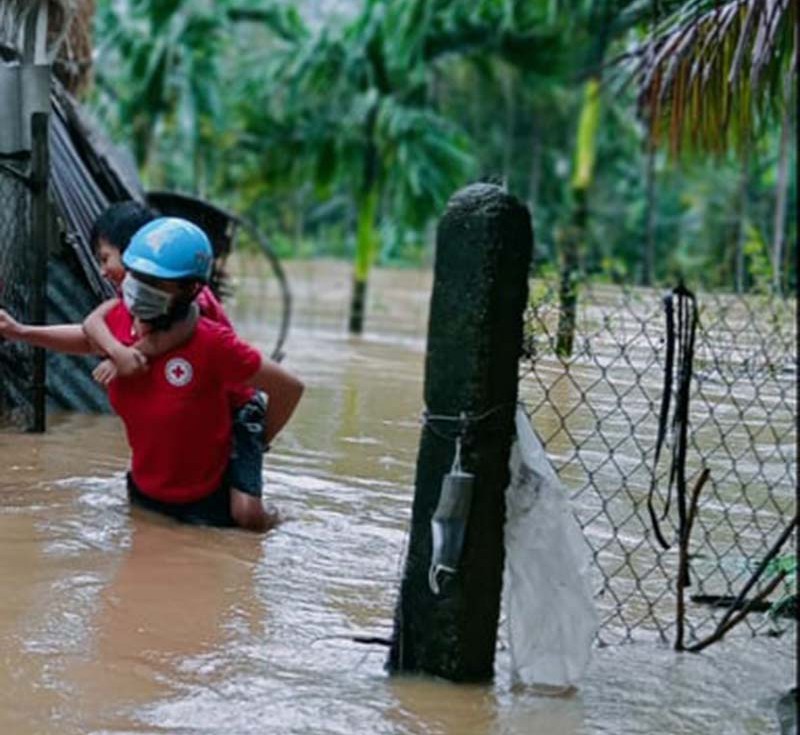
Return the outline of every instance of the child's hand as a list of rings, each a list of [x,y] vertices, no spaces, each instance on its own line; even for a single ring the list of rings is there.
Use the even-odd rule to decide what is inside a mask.
[[[113,361],[107,358],[100,362],[94,370],[93,369],[92,375],[95,381],[106,387],[117,377],[118,373],[117,367]]]
[[[148,365],[146,356],[137,348],[120,345],[111,356],[119,376],[128,376],[146,370]]]
[[[21,330],[21,326],[5,309],[0,309],[0,337],[7,339],[13,340],[18,338]]]

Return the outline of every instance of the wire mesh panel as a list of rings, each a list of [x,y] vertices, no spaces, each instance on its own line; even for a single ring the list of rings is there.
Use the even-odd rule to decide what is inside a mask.
[[[30,205],[29,190],[24,180],[28,170],[23,162],[0,158],[0,247],[0,305],[21,321],[31,321],[33,293],[30,282],[31,266],[29,248]],[[4,378],[0,382],[0,421],[9,422],[26,427],[32,425],[33,413],[32,378],[33,374],[33,349],[24,344],[0,341],[0,375]]]
[[[600,642],[616,642],[654,635],[671,641],[675,622],[677,563],[675,504],[667,507],[669,460],[663,451],[658,468],[654,466],[666,351],[666,330],[660,291],[584,285],[580,297],[573,355],[562,358],[555,353],[559,312],[556,287],[538,281],[532,283],[520,391],[532,421],[573,500],[575,511],[595,560],[598,605],[601,612]],[[691,584],[685,596],[734,596],[795,512],[796,458],[796,334],[795,303],[767,297],[698,294],[699,313],[690,404],[687,479],[690,488],[705,467],[711,476],[701,495],[691,543]],[[690,602],[686,614],[686,637],[693,640],[710,633],[720,610]],[[657,543],[647,508],[648,493],[654,478],[659,511],[668,510],[661,526],[672,548],[665,550]],[[748,616],[750,631],[765,625],[763,616]]]

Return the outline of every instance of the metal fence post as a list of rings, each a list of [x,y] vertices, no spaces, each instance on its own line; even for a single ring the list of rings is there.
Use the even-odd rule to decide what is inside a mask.
[[[30,178],[31,199],[30,214],[30,246],[28,255],[32,277],[32,294],[31,315],[33,324],[42,325],[46,320],[46,291],[49,224],[48,187],[49,169],[49,150],[48,141],[49,117],[47,113],[38,112],[33,114],[31,119],[32,135],[32,148]],[[35,432],[44,432],[46,424],[46,355],[44,349],[37,347],[34,351],[32,386],[33,419],[31,430]]]

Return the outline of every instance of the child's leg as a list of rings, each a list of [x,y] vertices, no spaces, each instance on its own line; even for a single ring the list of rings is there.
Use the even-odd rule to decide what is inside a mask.
[[[260,499],[231,487],[230,509],[232,517],[238,526],[247,530],[259,532],[265,532],[277,526],[282,521],[277,511],[266,511]]]
[[[266,407],[266,398],[263,393],[258,393],[235,413],[233,424],[233,444],[229,472],[231,483],[230,508],[232,517],[238,526],[250,530],[264,532],[276,526],[280,521],[278,514],[264,510],[262,502],[263,430]]]

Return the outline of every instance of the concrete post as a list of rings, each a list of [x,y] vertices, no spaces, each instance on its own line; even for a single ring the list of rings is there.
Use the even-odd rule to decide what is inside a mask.
[[[428,418],[424,424],[419,448],[408,555],[395,616],[394,634],[387,667],[392,672],[423,672],[456,681],[485,681],[492,678],[503,571],[504,492],[509,480],[508,461],[513,436],[518,376],[533,238],[529,214],[523,204],[493,184],[474,184],[454,194],[439,224],[433,290],[430,311],[424,394]],[[455,437],[463,427],[461,462],[463,469],[475,475],[461,558],[456,573],[442,576],[438,596],[428,582],[432,543],[431,520],[439,502],[443,478],[451,470],[455,453]],[[465,424],[457,419],[462,413],[468,418]]]

